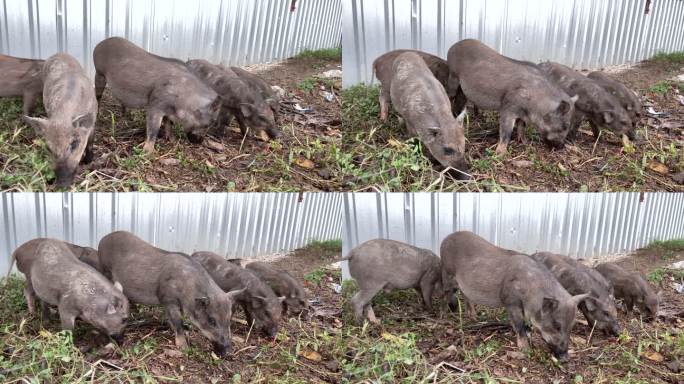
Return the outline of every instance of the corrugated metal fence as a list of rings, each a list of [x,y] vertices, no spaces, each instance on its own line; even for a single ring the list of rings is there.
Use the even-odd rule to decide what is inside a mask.
[[[217,63],[236,65],[268,62],[293,56],[305,49],[335,48],[340,45],[342,0],[297,0],[294,12],[291,8],[293,0],[205,0],[199,1],[175,0],[2,0],[0,8],[0,53],[19,57],[46,58],[55,53],[65,51],[78,58],[92,74],[92,52],[95,45],[106,37],[121,36],[154,53],[183,60],[190,58],[201,58]]]
[[[341,239],[343,194],[337,193],[83,193],[0,193],[0,215],[2,226],[0,232],[0,274],[7,270],[12,251],[24,242],[37,237],[53,237],[77,244],[95,247],[103,236],[115,230],[128,230],[160,248],[190,253],[199,250],[207,250],[231,257],[254,257],[296,249],[313,240]]]
[[[524,252],[549,251],[581,258],[599,258],[634,250],[656,240],[684,238],[684,193],[626,193],[454,193],[355,193],[345,195],[345,223],[343,233],[343,254],[347,254],[355,246],[373,238],[389,238],[432,250],[438,255],[441,242],[447,235],[459,230],[470,230],[499,246]]]
[[[344,85],[348,86],[372,80],[372,61],[382,53],[398,48],[414,48],[445,57],[451,44],[466,38],[477,38],[506,56],[536,62],[552,60],[583,69],[635,62],[648,58],[659,52],[684,51],[684,0],[650,0],[649,12],[645,13],[647,0],[396,0],[348,0],[343,11],[343,49]]]

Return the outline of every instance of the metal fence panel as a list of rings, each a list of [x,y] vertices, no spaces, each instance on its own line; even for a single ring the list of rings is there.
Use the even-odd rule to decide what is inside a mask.
[[[205,0],[199,1],[171,0],[0,0],[0,53],[13,56],[33,58],[46,58],[58,52],[66,51],[78,59],[90,74],[94,73],[92,54],[94,46],[106,37],[121,36],[155,54],[181,59],[200,58],[226,65],[240,65],[269,62],[291,57],[305,49],[333,48],[340,45],[342,0],[300,0],[296,2],[296,10],[291,11],[292,0]]]
[[[343,194],[337,193],[166,193],[0,193],[0,270],[4,275],[14,249],[28,240],[39,237],[50,237],[95,248],[102,237],[115,230],[128,230],[160,248],[190,253],[200,250],[208,250],[233,258],[254,257],[292,250],[303,246],[313,240],[341,239]]]
[[[635,62],[648,58],[659,52],[684,51],[684,2],[680,0],[660,0],[651,2],[649,14],[645,14],[645,1],[641,0],[368,0],[349,0],[343,6],[343,46],[344,86],[350,86],[362,82],[369,83],[372,78],[372,61],[381,54],[394,49],[411,48],[425,51],[444,57],[453,43],[466,38],[477,38],[506,56],[536,62],[550,60],[563,63],[578,69],[588,69]]]
[[[527,253],[547,251],[568,255],[576,258],[599,259],[633,250],[646,245],[655,240],[664,240],[684,237],[684,193],[623,193],[385,193],[347,193],[344,198],[345,218],[343,233],[343,255],[347,254],[352,248],[370,239],[379,238],[393,239],[432,250],[438,255],[441,242],[447,235],[460,230],[472,231],[499,246]]]

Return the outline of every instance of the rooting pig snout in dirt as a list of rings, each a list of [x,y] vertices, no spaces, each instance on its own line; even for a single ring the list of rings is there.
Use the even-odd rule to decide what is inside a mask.
[[[655,293],[649,284],[636,272],[627,271],[621,267],[614,263],[601,263],[594,268],[609,281],[613,286],[615,298],[622,301],[628,312],[637,307],[645,320],[653,320],[657,316],[659,305],[659,301],[660,292]]]
[[[147,152],[153,152],[156,139],[163,121],[166,131],[170,130],[169,122],[179,122],[192,141],[200,141],[209,126],[215,121],[219,111],[221,102],[216,93],[202,81],[190,72],[183,62],[154,55],[122,38],[114,37],[103,40],[94,48],[93,56],[96,70],[95,85],[99,101],[106,85],[109,85],[112,95],[127,108],[142,108],[146,109],[147,135],[143,149]]]
[[[129,302],[122,292],[122,286],[117,282],[113,284],[97,271],[79,260],[72,251],[76,246],[54,239],[38,238],[25,243],[16,249],[11,258],[16,261],[18,269],[26,276],[26,285],[24,290],[30,314],[34,312],[35,296],[40,299],[42,316],[45,321],[49,313],[48,305],[57,306],[63,330],[74,330],[76,317],[86,321],[116,340],[120,340],[129,312]]]
[[[306,293],[300,283],[286,271],[276,269],[267,263],[261,262],[251,262],[244,267],[248,269],[269,285],[270,287],[277,296],[284,297],[283,306],[283,313],[299,313],[308,308],[308,303]]]
[[[266,82],[263,78],[239,67],[233,66],[229,68],[238,76],[247,82],[252,91],[258,93],[263,99],[265,103],[271,107],[274,117],[277,121],[279,115],[281,96],[274,91],[271,85]],[[273,133],[277,136],[280,134],[277,130]]]
[[[472,304],[479,304],[495,308],[505,307],[517,338],[517,346],[523,350],[529,348],[529,341],[525,324],[527,319],[540,333],[543,339],[549,346],[553,354],[561,360],[567,358],[569,334],[574,323],[577,305],[590,295],[584,294],[571,296],[548,270],[527,255],[517,254],[508,254],[492,248],[489,242],[471,232],[464,231],[451,234],[443,240],[440,248],[443,266],[449,266],[454,274],[445,277],[454,280],[467,300]]]
[[[376,239],[365,242],[354,248],[344,260],[348,260],[350,273],[358,285],[359,290],[351,300],[356,323],[362,323],[364,315],[373,323],[377,323],[371,304],[372,298],[382,290],[389,292],[396,289],[403,289],[414,288],[419,294],[426,309],[431,311],[431,306],[433,292],[441,293],[441,266],[440,259],[433,252],[396,241],[381,239]]]
[[[404,119],[410,134],[418,136],[424,144],[431,156],[443,166],[463,171],[467,169],[465,158],[465,138],[463,121],[464,117],[463,113],[456,118],[452,114],[451,103],[443,87],[432,73],[421,56],[413,52],[406,52],[397,56],[393,63],[390,94],[393,107]]]
[[[44,64],[42,73],[43,83],[43,100],[48,118],[24,117],[25,122],[34,128],[37,134],[43,137],[54,160],[57,187],[66,187],[72,184],[80,161],[90,162],[93,158],[92,147],[95,121],[97,113],[97,103],[92,83],[77,60],[68,54],[60,53],[48,58]]]
[[[634,128],[636,128],[642,114],[642,104],[638,95],[618,81],[614,80],[604,73],[599,71],[588,73],[588,77],[596,82],[619,101],[630,117]]]
[[[578,97],[575,106],[575,114],[573,118],[573,126],[569,138],[573,138],[577,131],[582,120],[586,116],[590,123],[595,137],[597,138],[601,127],[605,127],[619,135],[626,134],[633,136],[632,120],[618,100],[595,81],[564,65],[552,62],[539,63],[539,68],[547,74],[548,78],[570,95]]]
[[[400,55],[407,52],[411,52],[420,56],[434,76],[442,85],[446,91],[446,89],[449,73],[449,69],[446,60],[436,56],[421,51],[413,50],[393,50],[378,57],[373,63],[373,70],[381,85],[381,89],[379,97],[380,111],[380,119],[384,121],[388,118],[390,99],[391,97],[390,92],[394,70],[393,68],[394,60]]]
[[[532,254],[531,257],[548,268],[565,289],[571,294],[576,295],[585,293],[591,295],[579,304],[579,308],[591,327],[595,324],[597,329],[615,336],[619,335],[621,331],[617,318],[617,311],[613,294],[613,289],[608,281],[598,272],[566,256],[543,252]]]
[[[103,237],[98,248],[100,265],[104,274],[114,281],[120,282],[123,287],[123,291],[131,302],[146,305],[165,305],[166,316],[175,335],[176,346],[184,349],[187,345],[182,319],[183,315],[207,338],[212,342],[216,355],[221,356],[232,351],[231,321],[233,302],[243,291],[224,292],[212,279],[202,265],[184,254],[164,251],[149,244],[128,232],[118,231]]]
[[[38,99],[42,95],[43,89],[43,82],[42,71],[45,61],[13,57],[4,55],[0,55],[0,97],[23,97],[23,103],[22,112],[25,116],[32,112]]]
[[[454,99],[454,111],[459,114],[465,107],[466,102],[470,101],[478,108],[499,111],[500,136],[496,151],[499,156],[505,154],[514,128],[518,127],[519,136],[523,140],[522,127],[530,122],[536,126],[543,140],[548,144],[555,147],[562,147],[569,132],[574,111],[574,100],[559,88],[550,82],[533,66],[507,58],[477,40],[467,39],[458,42],[449,49],[448,62],[450,73],[448,83],[448,95]]]
[[[254,323],[255,327],[261,330],[271,338],[277,335],[282,314],[282,303],[286,297],[277,297],[271,288],[250,270],[241,267],[212,252],[194,252],[191,257],[202,265],[217,284],[225,291],[239,289],[245,292],[236,298],[237,302],[241,305],[245,313],[248,324]]]

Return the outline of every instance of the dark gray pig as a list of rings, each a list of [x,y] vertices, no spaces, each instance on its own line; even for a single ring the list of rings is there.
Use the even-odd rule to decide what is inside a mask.
[[[212,252],[194,252],[191,257],[202,265],[209,273],[215,282],[225,291],[240,289],[245,290],[244,294],[236,298],[237,302],[242,306],[245,312],[248,324],[254,323],[255,327],[261,330],[271,337],[275,338],[278,332],[279,324],[282,314],[282,304],[285,298],[276,296],[272,289],[255,274],[251,271],[241,267]]]
[[[473,303],[496,308],[505,307],[517,338],[517,344],[520,349],[526,349],[530,346],[525,323],[527,319],[540,332],[543,339],[550,347],[553,354],[560,359],[567,358],[569,334],[574,323],[577,305],[590,295],[584,294],[571,296],[545,267],[526,255],[504,254],[498,251],[490,252],[490,243],[471,232],[464,231],[451,234],[442,241],[441,254],[443,266],[456,273],[447,277],[454,279],[467,300]]]
[[[191,142],[200,142],[207,129],[217,117],[220,106],[220,101],[216,93],[188,70],[182,61],[156,56],[122,38],[114,37],[103,40],[94,48],[93,57],[96,70],[95,79],[96,93],[99,101],[107,84],[114,97],[127,108],[146,108],[147,136],[143,148],[148,153],[153,152],[162,121],[181,123]]]
[[[497,155],[504,155],[514,129],[518,126],[518,132],[522,131],[521,127],[525,124],[534,124],[538,129],[542,139],[549,145],[560,148],[564,146],[565,139],[571,128],[572,117],[575,109],[573,99],[543,76],[537,68],[526,63],[518,62],[501,55],[478,40],[467,39],[456,43],[448,50],[448,62],[450,73],[448,83],[448,95],[454,99],[454,111],[459,114],[465,107],[466,102],[471,101],[478,109],[499,110],[500,136],[496,151]]]
[[[620,82],[613,79],[600,71],[596,71],[588,74],[587,77],[597,82],[602,87],[612,95],[617,98],[630,117],[634,128],[636,128],[642,114],[642,104],[640,99],[635,93]]]
[[[62,242],[80,261],[89,265],[99,271],[99,264],[97,250],[90,247],[84,247],[69,243],[53,239],[45,238],[37,238],[26,242],[19,248],[15,252],[31,254],[35,254],[37,249],[42,243],[49,242]],[[11,270],[11,266],[8,272],[8,276]]]
[[[17,248],[11,257],[16,260],[18,269],[26,276],[26,286],[24,290],[30,313],[34,313],[35,296],[41,300],[42,315],[45,320],[49,312],[47,305],[57,306],[63,330],[73,330],[77,317],[91,324],[120,343],[123,339],[122,334],[129,311],[129,302],[122,292],[122,285],[118,282],[112,283],[96,270],[78,260],[66,243],[52,239],[34,239]]]
[[[280,108],[280,97],[273,90],[272,86],[266,82],[263,78],[242,68],[233,66],[229,68],[237,75],[248,83],[253,92],[258,92],[266,103],[271,107],[275,118],[277,120]]]
[[[619,135],[626,134],[632,135],[632,121],[626,110],[622,107],[618,99],[611,94],[595,81],[564,65],[553,62],[545,62],[537,66],[546,73],[548,78],[570,95],[579,97],[575,104],[575,112],[573,126],[569,137],[574,136],[582,120],[586,117],[589,121],[595,137],[597,138],[601,127],[605,127]]]
[[[122,284],[124,293],[132,303],[147,305],[164,305],[166,310],[166,316],[175,335],[175,343],[178,348],[185,348],[187,344],[182,321],[183,314],[206,337],[213,343],[214,351],[219,357],[232,350],[231,329],[232,306],[235,299],[242,291],[225,292],[215,284],[207,272],[200,264],[183,254],[164,251],[149,244],[128,232],[118,231],[101,238],[98,249],[100,265],[105,276]]]
[[[348,260],[350,275],[356,280],[359,290],[351,300],[356,323],[362,323],[364,313],[372,324],[380,321],[375,317],[371,304],[372,298],[382,290],[389,292],[396,289],[405,289],[414,288],[419,294],[426,309],[431,310],[431,306],[433,292],[442,293],[440,273],[441,267],[440,260],[433,252],[396,241],[383,239],[373,239],[365,242],[352,249],[348,256],[340,260]]]
[[[446,91],[449,73],[449,68],[446,60],[434,55],[424,52],[416,50],[401,49],[388,52],[375,59],[373,63],[373,70],[381,85],[381,89],[379,97],[380,109],[380,119],[384,121],[387,119],[389,111],[391,85],[394,72],[393,67],[394,60],[400,55],[407,52],[412,52],[418,54],[424,61],[434,76],[444,88]]]
[[[223,68],[203,60],[189,60],[186,65],[193,73],[219,94],[222,107],[218,122],[219,134],[221,134],[226,125],[230,124],[230,116],[236,116],[243,136],[247,131],[247,125],[259,132],[264,130],[272,139],[281,136],[276,128],[275,119],[271,107],[263,98],[260,93],[252,88],[248,82],[229,69]]]
[[[591,327],[595,325],[597,329],[616,336],[620,334],[621,330],[617,318],[617,311],[613,294],[613,288],[605,278],[594,270],[566,256],[545,252],[539,252],[531,255],[532,258],[546,266],[566,290],[573,295],[586,293],[591,296],[579,304],[579,308]]]
[[[636,307],[644,317],[645,320],[653,320],[657,315],[659,304],[659,294],[655,293],[651,287],[638,273],[627,271],[615,263],[604,263],[596,266],[595,269],[609,281],[613,286],[615,298],[623,301],[627,310],[632,310]]]
[[[405,120],[409,133],[420,138],[432,156],[445,167],[450,167],[463,171],[467,170],[467,165],[465,159],[465,141],[463,121],[464,113],[455,118],[452,113],[451,104],[443,87],[434,76],[423,59],[417,54],[413,52],[407,52],[399,55],[393,62],[392,86],[390,90],[390,94],[393,107]]]
[[[301,284],[291,276],[288,272],[276,269],[267,263],[261,262],[251,262],[244,267],[250,270],[269,286],[277,296],[284,297],[283,306],[283,313],[298,313],[308,308],[308,304],[305,291]]]
[[[55,162],[56,183],[57,187],[65,187],[72,184],[80,162],[88,163],[93,159],[92,144],[94,136],[94,129],[98,106],[92,83],[76,59],[65,53],[59,53],[48,58],[43,66],[42,77],[44,85],[43,92],[43,100],[48,118],[40,118],[24,116],[24,121],[35,129],[37,134],[43,137]]]
[[[45,60],[39,60],[20,58],[4,55],[0,55],[0,97],[22,97],[23,104],[22,111],[23,115],[27,115],[32,112],[38,99],[42,95],[43,89],[43,85],[42,70]]]

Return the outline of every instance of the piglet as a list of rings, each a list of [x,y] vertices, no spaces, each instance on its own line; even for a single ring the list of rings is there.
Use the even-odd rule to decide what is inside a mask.
[[[659,304],[659,293],[655,293],[651,287],[638,273],[627,271],[615,263],[601,263],[594,268],[611,283],[614,289],[615,298],[623,301],[627,310],[632,310],[636,307],[647,321],[653,320],[657,315]]]
[[[298,313],[308,308],[308,304],[305,291],[301,284],[291,276],[288,272],[274,268],[270,264],[262,262],[251,262],[244,267],[251,271],[263,281],[270,286],[273,291],[277,296],[284,297],[283,306],[283,313]]]
[[[29,115],[33,110],[38,99],[42,95],[43,89],[43,84],[42,71],[45,60],[39,60],[20,58],[4,55],[0,55],[0,97],[23,97],[23,103],[22,111],[23,115]]]

